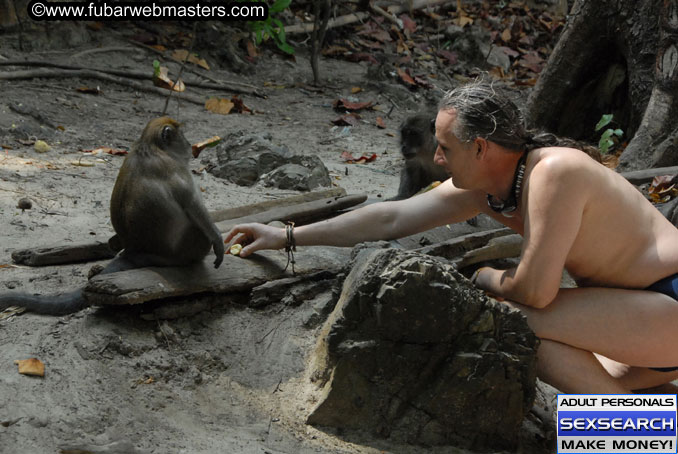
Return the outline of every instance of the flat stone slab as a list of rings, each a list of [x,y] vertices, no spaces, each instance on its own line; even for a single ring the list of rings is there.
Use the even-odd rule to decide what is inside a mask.
[[[213,256],[209,256],[200,264],[189,267],[151,267],[95,276],[88,283],[85,290],[85,296],[91,303],[99,305],[123,305],[138,304],[148,301],[172,297],[188,296],[201,293],[233,293],[247,291],[268,281],[293,276],[291,263],[285,272],[287,256],[283,251],[259,251],[245,259],[227,254],[218,270],[213,267]],[[305,247],[295,254],[296,263],[295,268],[296,275],[305,275],[322,271],[338,271],[349,261],[351,249],[347,248],[325,247]]]

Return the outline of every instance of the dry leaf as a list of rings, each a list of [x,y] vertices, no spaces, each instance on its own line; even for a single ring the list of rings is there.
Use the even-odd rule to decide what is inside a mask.
[[[386,125],[382,117],[378,116],[376,119],[376,123],[377,127],[381,129],[385,129],[386,127]]]
[[[341,159],[348,164],[362,164],[373,161],[377,159],[377,155],[373,154],[370,156],[363,155],[359,158],[356,159],[350,152],[344,151],[341,155]]]
[[[417,28],[416,22],[410,18],[407,14],[401,14],[399,17],[403,24],[403,28],[411,34],[414,34]]]
[[[510,28],[507,28],[502,32],[501,37],[504,42],[510,42],[511,40],[511,32]]]
[[[18,371],[20,374],[44,377],[45,370],[44,365],[41,361],[36,358],[31,358],[24,360],[15,360],[14,363],[18,365]]]
[[[401,81],[406,85],[410,87],[414,87],[416,86],[416,82],[414,80],[406,71],[401,69],[402,68],[397,68],[397,73],[400,78]]]
[[[474,20],[468,16],[460,15],[458,18],[458,25],[462,27],[473,24]]]
[[[194,158],[197,158],[201,152],[204,148],[216,146],[221,140],[220,136],[212,136],[212,137],[192,145],[192,154]]]
[[[205,106],[206,110],[215,113],[223,115],[229,114],[231,110],[235,107],[234,103],[227,99],[219,98],[211,98],[206,101]]]
[[[101,93],[100,87],[88,87],[84,86],[82,87],[77,87],[76,91],[87,94],[91,94],[98,95]]]
[[[194,54],[188,55],[188,51],[184,49],[180,49],[174,51],[171,56],[174,59],[179,62],[183,62],[186,58],[187,54],[188,56],[187,61],[203,68],[207,70],[211,70],[209,66],[205,59],[199,58]]]
[[[5,320],[10,318],[14,316],[14,315],[18,315],[26,311],[26,308],[15,306],[11,306],[7,308],[0,312],[0,320]]]
[[[182,92],[185,91],[185,85],[181,79],[177,80],[176,83],[172,82],[168,75],[168,68],[161,66],[158,69],[157,74],[154,74],[153,78],[153,82],[156,86],[178,92]]]
[[[339,110],[343,109],[347,111],[356,111],[369,108],[374,105],[374,101],[363,102],[356,103],[348,101],[347,99],[342,98],[334,101],[333,104],[334,109]]]
[[[656,176],[648,189],[648,193],[653,203],[664,203],[669,201],[678,196],[678,176],[670,175]]]
[[[351,92],[352,94],[356,94],[362,91],[362,88],[357,86],[355,86],[351,88]]]
[[[258,53],[255,44],[250,40],[249,39],[246,43],[247,52],[249,57],[253,59],[254,58],[258,57]]]
[[[252,110],[246,106],[242,100],[236,95],[235,95],[231,98],[231,102],[235,105],[234,106],[233,108],[236,113],[246,113],[244,112],[252,113]]]

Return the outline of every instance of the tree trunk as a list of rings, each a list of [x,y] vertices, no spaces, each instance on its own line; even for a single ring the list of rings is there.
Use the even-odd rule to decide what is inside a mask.
[[[17,25],[18,21],[13,0],[0,0],[0,29],[12,26]]]
[[[625,140],[631,139],[620,158],[619,171],[678,164],[678,124],[673,120],[678,112],[678,0],[576,0],[565,28],[528,102],[528,115],[533,126],[552,131],[560,135],[597,142],[602,132],[594,132],[596,124],[603,114],[614,114],[614,127],[623,129]]]

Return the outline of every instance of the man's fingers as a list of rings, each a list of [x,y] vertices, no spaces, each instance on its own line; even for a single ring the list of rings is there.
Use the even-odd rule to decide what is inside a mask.
[[[224,239],[224,243],[227,243],[231,241],[236,234],[240,233],[240,231],[239,226],[236,226],[229,231]]]

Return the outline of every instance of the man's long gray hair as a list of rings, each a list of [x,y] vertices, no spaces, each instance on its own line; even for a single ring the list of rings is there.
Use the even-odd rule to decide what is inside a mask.
[[[452,132],[461,142],[470,142],[477,138],[483,138],[506,148],[517,151],[529,150],[542,147],[555,146],[578,148],[584,151],[595,159],[600,161],[599,153],[595,148],[571,139],[562,138],[550,133],[528,129],[523,114],[513,101],[501,90],[481,78],[447,92],[439,104],[439,110],[455,109],[457,115]]]

